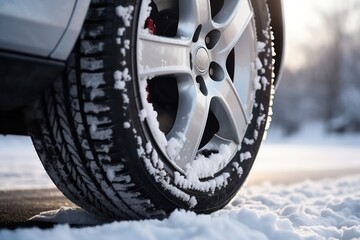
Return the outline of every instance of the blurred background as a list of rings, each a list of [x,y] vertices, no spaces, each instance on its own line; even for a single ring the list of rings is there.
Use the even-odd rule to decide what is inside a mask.
[[[273,119],[267,138],[260,149],[250,176],[250,183],[259,183],[265,181],[282,184],[311,179],[331,178],[352,175],[360,173],[360,0],[328,0],[324,1],[302,0],[283,0],[286,30],[286,46],[284,67],[280,84],[276,90]]]
[[[286,48],[285,61],[281,84],[278,89],[274,109],[273,127],[281,128],[284,135],[291,135],[297,133],[307,124],[316,122],[329,133],[348,133],[360,132],[360,0],[331,0],[321,1],[303,0],[299,1],[293,0],[284,0],[286,32]]]

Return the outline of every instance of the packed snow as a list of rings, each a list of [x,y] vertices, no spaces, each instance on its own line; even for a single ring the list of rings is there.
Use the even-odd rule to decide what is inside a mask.
[[[116,14],[120,17],[121,17],[124,23],[125,27],[129,27],[131,23],[132,17],[132,13],[134,9],[134,7],[130,5],[126,7],[120,6],[116,7]]]

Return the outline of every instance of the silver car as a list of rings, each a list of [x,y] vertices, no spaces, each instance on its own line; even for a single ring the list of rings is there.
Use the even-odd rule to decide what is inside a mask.
[[[200,213],[208,213],[222,208],[235,196],[248,175],[270,121],[272,101],[281,66],[283,47],[283,20],[280,0],[94,0],[49,1],[45,0],[0,0],[0,134],[17,134],[30,135],[44,167],[55,184],[69,199],[89,212],[114,219],[164,218],[176,208],[188,209]]]

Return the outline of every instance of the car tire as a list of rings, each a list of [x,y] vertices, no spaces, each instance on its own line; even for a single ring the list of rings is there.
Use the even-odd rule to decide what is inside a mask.
[[[236,194],[245,181],[253,164],[269,121],[273,90],[272,79],[273,58],[269,12],[265,0],[237,1],[157,1],[124,0],[120,1],[93,0],[79,39],[67,62],[66,71],[41,98],[36,101],[27,111],[28,129],[44,167],[55,184],[69,199],[89,212],[115,219],[164,218],[176,208],[188,209],[200,213],[209,213],[224,207]]]

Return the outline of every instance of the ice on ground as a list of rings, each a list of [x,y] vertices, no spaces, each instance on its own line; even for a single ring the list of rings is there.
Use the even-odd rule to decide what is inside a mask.
[[[239,194],[231,204],[224,209],[209,215],[198,215],[192,212],[178,210],[174,212],[166,220],[125,221],[109,223],[100,226],[71,229],[68,225],[58,225],[54,228],[48,230],[32,229],[0,230],[0,239],[70,239],[133,239],[258,239],[274,239],[278,240],[309,239],[313,240],[322,239],[360,239],[360,174],[337,179],[328,179],[320,181],[307,181],[290,185],[274,185],[267,183],[246,188]],[[96,219],[88,219],[93,217],[78,209],[62,209],[58,212],[48,212],[34,218],[52,221],[58,218],[59,222],[64,223],[64,218],[70,223],[80,223],[87,224],[92,221],[100,221]]]

